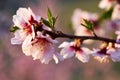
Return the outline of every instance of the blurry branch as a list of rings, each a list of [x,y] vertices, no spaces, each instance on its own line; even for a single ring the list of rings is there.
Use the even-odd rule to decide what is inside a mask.
[[[58,38],[64,38],[75,39],[88,40],[88,39],[95,40],[103,41],[108,42],[116,43],[116,40],[102,37],[96,36],[78,36],[66,34],[60,31],[53,31],[43,30],[44,33],[45,31],[45,33],[50,35],[53,39]]]

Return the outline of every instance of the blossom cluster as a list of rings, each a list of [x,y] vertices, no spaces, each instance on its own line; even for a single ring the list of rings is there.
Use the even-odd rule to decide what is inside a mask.
[[[46,63],[46,64],[53,58],[57,64],[58,62],[58,57],[60,60],[60,55],[55,51],[54,46],[54,45],[57,41],[52,39],[50,36],[39,31],[37,30],[42,29],[51,30],[51,29],[45,26],[40,22],[41,18],[40,16],[36,16],[29,7],[28,9],[25,8],[19,8],[17,11],[16,15],[13,16],[14,27],[15,26],[17,26],[17,30],[14,32],[15,36],[15,37],[11,39],[11,43],[14,44],[22,44],[22,48],[23,52],[26,56],[30,56],[30,55],[35,59],[33,60],[40,59],[40,60],[42,63]]]
[[[120,7],[119,0],[101,0],[98,6],[106,12],[102,15],[98,15],[97,13],[92,13],[78,9],[75,10],[73,16],[72,15],[72,20],[73,28],[75,32],[75,36],[71,35],[67,36],[60,32],[55,30],[54,27],[55,22],[57,18],[53,17],[51,12],[49,8],[48,9],[48,14],[47,12],[48,19],[45,19],[40,16],[35,15],[31,9],[29,8],[19,8],[16,13],[17,14],[13,16],[14,27],[12,28],[12,32],[14,32],[15,38],[14,36],[11,40],[11,43],[15,45],[18,44],[22,44],[22,49],[23,53],[27,56],[32,56],[34,60],[38,59],[43,63],[47,64],[50,60],[54,59],[56,63],[65,59],[66,59],[70,58],[74,56],[79,60],[84,63],[89,62],[90,58],[90,56],[94,57],[96,59],[101,62],[108,62],[109,60],[110,59],[115,62],[116,62],[120,61],[120,33],[119,29],[120,23],[120,15],[119,17],[120,11]],[[110,28],[113,28],[118,30],[114,33],[117,34],[117,37],[115,41],[107,38],[103,38],[99,37],[99,35],[103,36],[106,34],[105,33],[104,29],[101,28],[103,23]],[[84,42],[85,41],[89,39],[93,40],[91,41],[97,40],[102,41],[99,48],[95,49],[95,47],[93,50],[83,46]],[[58,41],[55,39],[60,37],[63,38],[74,38],[74,40],[70,42],[65,41],[57,47],[61,49],[60,53],[55,49],[55,45]],[[76,38],[76,37],[80,37],[81,38]],[[88,41],[88,43],[92,43],[90,42]]]

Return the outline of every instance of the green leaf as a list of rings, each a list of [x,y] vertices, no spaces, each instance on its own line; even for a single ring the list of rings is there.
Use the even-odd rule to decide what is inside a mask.
[[[50,9],[48,7],[47,12],[47,16],[49,20],[52,18],[52,14]]]
[[[47,19],[41,18],[41,20],[46,26],[51,27],[50,23],[48,22],[50,21],[45,20]]]
[[[10,31],[10,32],[14,32],[13,33],[20,29],[19,27],[15,26],[11,28]]]
[[[92,31],[94,31],[93,23],[87,20],[88,19],[83,19],[83,23],[80,25],[82,25],[88,29]]]
[[[57,19],[57,17],[53,17],[52,14],[51,10],[50,10],[48,7],[47,12],[48,21],[45,22],[49,23],[49,27],[53,29],[54,29],[54,26]]]
[[[51,27],[53,22],[52,18],[52,14],[50,9],[48,7],[47,11],[47,15],[49,23],[50,21]]]
[[[55,25],[56,19],[57,21],[58,15],[57,17],[53,17],[53,27]]]
[[[58,17],[54,18],[56,17],[52,17],[51,26],[53,29],[55,24],[55,23]]]
[[[111,8],[107,11],[104,11],[101,15],[99,19],[100,22],[106,19],[110,19],[112,15],[113,9],[113,7]]]

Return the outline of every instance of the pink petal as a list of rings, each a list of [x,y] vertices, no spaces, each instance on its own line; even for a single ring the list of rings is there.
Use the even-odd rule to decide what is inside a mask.
[[[79,59],[77,60],[83,61],[81,62],[85,63],[89,61],[89,54],[92,52],[87,48],[83,47],[82,49],[81,47],[82,51],[77,51],[75,56],[77,56],[75,57]]]

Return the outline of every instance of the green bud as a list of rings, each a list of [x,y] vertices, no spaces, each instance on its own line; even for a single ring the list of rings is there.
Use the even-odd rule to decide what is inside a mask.
[[[19,27],[15,26],[13,26],[10,30],[10,32],[14,32],[13,33],[20,29]]]

